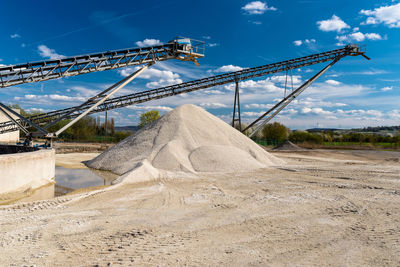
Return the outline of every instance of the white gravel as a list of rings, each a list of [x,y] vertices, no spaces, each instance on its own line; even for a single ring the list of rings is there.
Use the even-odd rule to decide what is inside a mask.
[[[109,171],[122,176],[119,180],[140,181],[157,178],[166,174],[183,173],[197,174],[204,172],[233,172],[248,171],[275,165],[280,165],[284,162],[267,152],[247,137],[223,121],[199,107],[192,105],[183,105],[170,112],[155,122],[147,126],[104,152],[92,160],[86,163],[88,167]]]

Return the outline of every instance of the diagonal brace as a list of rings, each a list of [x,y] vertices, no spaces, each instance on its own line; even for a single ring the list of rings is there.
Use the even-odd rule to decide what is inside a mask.
[[[0,102],[0,106],[3,112],[4,113],[5,113],[7,117],[13,121],[21,130],[25,132],[25,134],[29,134],[29,133],[24,127],[8,114],[8,112],[16,116],[22,121],[23,121],[31,126],[35,128],[40,132],[41,132],[46,135],[49,133],[44,129],[43,128],[24,117],[5,105],[1,103]]]
[[[282,99],[281,101],[254,121],[247,127],[242,131],[243,133],[247,130],[254,126],[257,123],[262,120],[265,116],[269,115],[265,120],[260,123],[257,127],[249,136],[250,137],[254,136],[257,132],[261,129],[284,108],[293,100],[299,95],[306,89],[316,80],[321,76],[331,67],[341,59],[341,57],[337,57],[333,61],[320,71],[308,80],[298,88],[290,94]]]
[[[124,79],[117,83],[115,89],[114,86],[113,86],[107,89],[89,100],[94,100],[100,98],[102,98],[81,114],[66,125],[50,136],[47,137],[52,137],[57,136],[63,132],[65,130],[74,124],[83,117],[87,114],[105,101],[119,90],[121,89],[138,76],[145,70],[150,66],[154,64],[154,62],[150,62],[141,68]]]

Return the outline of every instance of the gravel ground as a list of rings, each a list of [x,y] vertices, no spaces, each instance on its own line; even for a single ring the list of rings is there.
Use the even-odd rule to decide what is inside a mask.
[[[276,152],[272,154],[288,162],[284,167],[263,169],[244,173],[207,174],[191,179],[176,178],[119,186],[46,200],[0,207],[0,266],[115,266],[179,265],[202,266],[241,266],[245,265],[278,266],[400,266],[400,154],[392,152],[356,151],[305,151],[301,152]]]

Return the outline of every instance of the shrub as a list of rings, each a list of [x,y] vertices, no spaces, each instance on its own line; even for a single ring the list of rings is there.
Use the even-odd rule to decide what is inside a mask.
[[[157,110],[153,110],[146,112],[142,114],[141,113],[139,127],[141,128],[160,118],[159,112]]]
[[[275,122],[271,124],[270,123],[266,124],[262,130],[262,137],[267,140],[286,140],[288,136],[288,131],[289,131],[284,125],[277,122]]]
[[[289,141],[290,141],[294,143],[306,143],[304,142],[315,144],[322,144],[323,142],[323,138],[321,135],[317,134],[309,133],[305,131],[294,131],[296,132],[292,132],[289,136]]]

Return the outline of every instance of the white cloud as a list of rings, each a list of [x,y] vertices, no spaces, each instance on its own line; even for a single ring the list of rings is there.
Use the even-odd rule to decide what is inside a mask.
[[[167,70],[160,70],[156,68],[150,68],[146,70],[139,76],[137,77],[140,79],[144,79],[151,80],[151,82],[148,82],[146,85],[147,88],[156,88],[170,85],[182,83],[182,79],[180,79],[180,75],[171,71]],[[136,66],[138,67],[130,67],[119,70],[118,71],[121,75],[125,77],[129,75],[140,68],[140,67]]]
[[[373,90],[373,88],[362,85],[354,84],[342,84],[339,86],[329,84],[325,83],[321,83],[317,82],[310,86],[303,94],[307,96],[312,95],[318,95],[323,94],[324,98],[330,98],[332,99],[337,98],[342,99],[346,99],[350,97],[363,95]]]
[[[294,85],[297,85],[301,83],[301,76],[299,75],[291,75],[293,76],[287,75],[289,76],[283,75],[274,75],[269,78],[272,82],[277,83],[281,83],[283,86],[286,82],[287,84],[287,88],[291,87],[292,80]]]
[[[17,33],[14,34],[10,35],[10,38],[14,39],[22,37]]]
[[[150,106],[144,105],[132,105],[125,108],[135,110],[159,110],[168,112],[172,110],[174,109],[168,106],[161,106],[163,105],[154,106],[148,105]]]
[[[175,79],[180,78],[180,75],[171,71],[167,70],[160,70],[156,68],[148,68],[137,78],[146,79],[164,79],[166,80],[171,79]],[[141,68],[139,67],[129,67],[118,71],[123,77],[127,77],[135,71]]]
[[[157,81],[151,81],[153,82],[146,83],[146,87],[152,89],[167,86],[181,83],[184,82],[180,79],[161,79]]]
[[[43,100],[47,101],[51,100],[60,101],[68,101],[66,102],[75,101],[84,101],[87,99],[86,98],[78,96],[69,96],[56,94],[44,95],[39,95],[27,94],[22,97],[14,97],[15,100],[19,100],[23,99],[30,100]]]
[[[373,40],[373,41],[377,40],[381,40],[383,39],[381,35],[376,33],[365,33],[365,34],[361,32],[356,32],[346,35],[335,36],[338,41],[337,45],[341,46],[344,45],[345,42],[351,42],[355,41],[357,42],[361,42],[367,39],[368,40]]]
[[[263,14],[267,11],[274,11],[278,10],[274,7],[268,7],[267,3],[265,2],[258,1],[254,1],[249,3],[248,3],[244,6],[242,8],[247,14],[254,15]]]
[[[316,42],[316,40],[314,39],[305,39],[304,41],[300,40],[296,40],[292,43],[297,46],[302,46],[300,45],[304,44],[310,45]]]
[[[389,87],[384,87],[380,90],[383,91],[389,91],[393,89],[393,86],[387,86]]]
[[[396,110],[396,109],[388,113],[388,116],[393,119],[399,120],[400,118],[400,110]]]
[[[324,115],[331,115],[334,114],[330,111],[325,110],[319,107],[312,108],[306,107],[305,107],[301,109],[301,113],[305,114],[309,114]]]
[[[244,117],[259,117],[265,113],[266,112],[260,111],[262,112],[241,112],[241,116]]]
[[[293,44],[296,46],[301,46],[303,42],[301,41],[303,40],[297,40],[293,41]]]
[[[269,109],[273,107],[275,105],[273,104],[260,104],[254,103],[252,104],[246,104],[244,107],[247,109]]]
[[[213,109],[220,108],[224,108],[229,107],[225,104],[221,103],[201,103],[200,106],[206,108]]]
[[[53,49],[51,49],[45,45],[39,45],[38,48],[39,55],[42,57],[52,59],[61,59],[66,57],[63,55],[57,54],[55,50]]]
[[[381,40],[383,39],[380,34],[374,33],[366,33],[365,36],[367,39],[372,40]]]
[[[335,80],[329,79],[331,80],[326,80],[325,83],[332,85],[339,85],[342,83],[340,82]]]
[[[323,100],[308,97],[305,98],[297,99],[292,102],[294,104],[292,105],[299,108],[306,107],[329,107],[327,108],[336,107],[342,107],[347,106],[347,104],[338,102],[323,101]]]
[[[163,43],[159,41],[161,40],[155,39],[145,39],[142,41],[137,41],[136,44],[137,46],[142,47],[153,46],[160,45]]]
[[[64,101],[84,101],[87,100],[83,97],[74,97],[63,95],[56,94],[52,94],[47,96],[49,97],[49,98],[53,100]]]
[[[256,25],[260,25],[263,23],[260,21],[252,21],[250,20],[248,21]]]
[[[270,93],[274,92],[274,93],[278,92],[282,92],[283,90],[275,85],[270,79],[271,78],[267,78],[267,79],[255,81],[253,80],[249,80],[243,81],[239,83],[239,88],[242,89],[246,89],[256,91],[270,92]],[[224,86],[225,89],[231,91],[235,89],[235,84],[230,84]]]
[[[210,40],[211,38],[211,36],[202,36],[203,39]]]
[[[219,43],[207,43],[207,46],[210,47],[214,47],[219,46]]]
[[[344,29],[350,28],[349,24],[348,26],[343,20],[341,20],[339,16],[333,15],[331,19],[323,20],[317,22],[318,28],[322,31],[335,31],[340,32]]]
[[[239,71],[243,69],[242,67],[236,66],[229,64],[231,65],[226,65],[222,66],[215,70],[215,72],[230,72]]]
[[[89,89],[85,87],[81,86],[74,86],[70,88],[84,97],[90,97],[95,95],[99,93],[99,90]],[[67,88],[67,92],[69,92],[72,90],[68,89]]]
[[[345,115],[349,115],[354,117],[358,117],[363,116],[364,119],[368,117],[382,117],[383,115],[384,114],[380,111],[376,110],[364,110],[360,109],[356,110],[343,110],[339,109],[336,111],[338,114]]]
[[[373,10],[362,10],[361,9],[360,14],[368,16],[365,22],[362,23],[362,25],[371,24],[378,24],[382,23],[386,25],[391,28],[399,28],[400,26],[400,3],[389,6],[382,6]]]
[[[150,68],[143,72],[140,78],[149,79],[157,78],[164,79],[176,79],[180,77],[179,74],[175,73],[171,71],[164,70],[160,70],[155,68]]]

